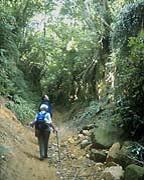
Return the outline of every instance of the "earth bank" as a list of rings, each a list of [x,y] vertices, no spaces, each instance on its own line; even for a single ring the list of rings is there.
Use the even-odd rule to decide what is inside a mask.
[[[85,125],[78,130],[75,128],[70,127],[70,123],[64,123],[65,115],[57,111],[54,114],[54,120],[59,128],[59,138],[60,146],[57,145],[56,135],[54,134],[51,135],[49,146],[49,158],[41,162],[38,157],[39,152],[38,151],[37,139],[34,136],[34,130],[28,127],[24,127],[16,118],[14,114],[9,110],[3,106],[1,106],[0,111],[1,116],[0,119],[0,137],[1,135],[0,144],[0,180],[35,180],[50,179],[54,180],[61,179],[70,180],[74,179],[79,180],[93,180],[116,180],[127,179],[130,174],[136,174],[134,177],[138,179],[143,178],[144,170],[138,166],[134,165],[130,166],[126,166],[130,164],[135,164],[135,161],[130,161],[124,166],[119,160],[123,156],[120,156],[122,147],[121,143],[113,141],[110,145],[106,145],[101,140],[99,136],[95,136],[95,130],[98,128],[96,124],[89,124]]]

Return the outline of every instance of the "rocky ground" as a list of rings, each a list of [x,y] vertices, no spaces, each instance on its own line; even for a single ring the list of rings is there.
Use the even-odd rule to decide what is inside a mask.
[[[37,142],[37,140],[34,135],[34,130],[28,126],[24,127],[16,118],[12,112],[3,106],[0,106],[0,112],[1,116],[0,117],[0,180],[45,180],[43,179],[54,180],[60,179],[67,180],[119,180],[123,179],[124,175],[124,169],[118,163],[114,162],[117,158],[117,154],[120,150],[121,146],[119,143],[114,143],[111,148],[101,147],[99,143],[94,145],[90,138],[94,128],[95,128],[94,124],[90,124],[84,127],[79,131],[75,128],[69,128],[68,123],[64,123],[64,115],[58,112],[54,112],[54,121],[57,125],[59,129],[57,137],[56,134],[52,133],[49,141],[48,158],[43,161],[39,161],[39,152]]]

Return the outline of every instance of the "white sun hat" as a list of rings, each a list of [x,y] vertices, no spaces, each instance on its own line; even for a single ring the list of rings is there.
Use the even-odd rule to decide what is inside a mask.
[[[40,110],[44,110],[47,111],[48,109],[48,105],[44,104],[43,103],[40,107]]]

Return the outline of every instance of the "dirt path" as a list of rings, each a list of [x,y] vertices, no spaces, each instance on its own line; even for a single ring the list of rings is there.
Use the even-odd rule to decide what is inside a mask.
[[[55,112],[53,120],[59,128],[60,154],[60,163],[59,160],[57,143],[56,139],[56,135],[52,133],[50,138],[49,147],[48,151],[49,157],[43,161],[39,161],[39,151],[37,143],[37,139],[34,137],[34,130],[28,127],[23,127],[12,113],[11,111],[3,107],[0,110],[1,117],[0,118],[0,180],[57,180],[61,179],[68,180],[88,180],[97,179],[95,174],[96,170],[96,165],[86,157],[86,151],[79,148],[79,145],[77,145],[77,135],[74,128],[70,130],[68,126],[63,121],[65,117],[61,113]]]
[[[37,143],[37,139],[34,136],[34,132],[30,128],[26,128],[22,126],[13,114],[12,112],[7,109],[1,106],[0,111],[1,116],[0,119],[0,180],[39,180],[50,179],[54,180],[58,179],[56,175],[56,171],[55,167],[49,167],[48,160],[46,160],[42,162],[38,159],[39,152]]]
[[[61,163],[59,163],[58,149],[57,146],[56,135],[52,133],[50,138],[49,147],[49,158],[42,161],[39,160],[39,151],[37,143],[37,140],[34,135],[34,130],[28,127],[23,127],[20,122],[19,122],[11,111],[4,107],[1,107],[0,110],[1,117],[0,118],[0,180],[42,180],[47,179],[51,180],[64,179],[68,173],[68,166],[72,166],[73,163],[71,161],[73,157],[74,160],[76,152],[76,148],[71,139],[74,135],[74,131],[72,131],[62,123],[64,118],[61,113],[55,112],[54,116],[54,120],[59,128],[59,138],[61,146],[60,149]],[[79,156],[79,150],[76,155]]]
[[[98,168],[99,170],[99,165],[87,158],[87,151],[83,149],[81,149],[78,142],[79,142],[78,137],[77,130],[76,128],[70,129],[69,127],[69,123],[63,123],[65,116],[56,112],[54,116],[54,120],[57,124],[59,128],[60,149],[60,158],[60,162],[56,161],[59,160],[58,158],[58,154],[56,144],[56,139],[54,133],[51,137],[49,151],[49,156],[50,154],[49,161],[49,165],[51,166],[55,166],[56,168],[56,172],[59,179],[68,180],[98,180],[99,177],[101,173],[99,173]],[[59,117],[59,122],[58,120]]]

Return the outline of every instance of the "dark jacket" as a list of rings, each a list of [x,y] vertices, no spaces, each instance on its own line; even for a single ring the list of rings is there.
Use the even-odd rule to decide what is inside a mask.
[[[52,108],[51,104],[49,100],[42,100],[40,105],[39,107],[39,111],[40,111],[40,107],[43,103],[44,104],[48,106],[48,111],[46,112],[49,112],[52,118]]]

